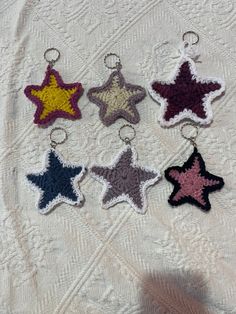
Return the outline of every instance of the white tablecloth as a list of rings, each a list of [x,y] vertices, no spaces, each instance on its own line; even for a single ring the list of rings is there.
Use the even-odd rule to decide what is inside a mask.
[[[232,0],[54,0],[0,0],[0,137],[1,200],[0,231],[0,314],[65,313],[88,314],[219,313],[236,313],[236,240],[236,200],[235,196],[236,174],[236,82],[236,3]],[[128,204],[122,203],[108,210],[101,209],[99,201],[103,186],[87,175],[80,185],[86,199],[84,206],[80,208],[62,204],[47,216],[40,215],[35,208],[36,194],[25,185],[25,173],[41,170],[44,151],[49,147],[49,134],[52,127],[40,128],[33,124],[34,105],[24,96],[23,89],[30,84],[41,84],[47,65],[43,58],[44,51],[50,47],[59,48],[62,57],[55,66],[66,83],[81,81],[86,91],[79,102],[83,117],[76,121],[59,119],[52,125],[65,128],[69,134],[67,142],[57,148],[67,161],[78,163],[108,165],[124,146],[118,137],[118,131],[125,121],[121,119],[109,127],[104,126],[99,119],[97,106],[89,102],[86,93],[90,87],[101,85],[111,73],[103,64],[104,55],[112,51],[120,55],[123,66],[123,74],[128,82],[146,87],[151,78],[166,79],[174,68],[183,31],[195,30],[200,36],[199,49],[202,63],[197,63],[198,74],[204,77],[212,76],[226,79],[227,92],[213,103],[214,121],[210,127],[201,129],[197,140],[199,150],[205,160],[209,171],[224,178],[225,185],[222,191],[210,194],[212,209],[208,215],[190,204],[173,208],[166,202],[173,186],[163,178],[158,184],[148,190],[148,212],[144,215],[136,214]],[[192,152],[192,146],[180,136],[179,126],[168,129],[162,129],[157,121],[160,108],[148,95],[137,107],[141,116],[141,122],[135,126],[137,134],[134,144],[139,156],[139,164],[158,169],[162,172],[169,166],[182,164]]]

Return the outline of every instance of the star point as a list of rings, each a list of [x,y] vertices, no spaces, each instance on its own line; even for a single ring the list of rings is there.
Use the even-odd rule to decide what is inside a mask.
[[[83,93],[83,89],[80,83],[65,84],[57,71],[48,66],[45,77],[41,86],[37,85],[30,85],[25,88],[25,94],[37,107],[34,118],[34,123],[41,125],[48,124],[49,122],[53,122],[56,118],[61,118],[76,119],[81,117],[80,111],[77,105],[78,100]]]
[[[161,126],[171,126],[185,119],[190,119],[197,123],[204,124],[202,125],[208,124],[212,121],[213,117],[211,105],[212,100],[223,93],[225,89],[225,84],[221,79],[211,78],[206,78],[204,79],[197,75],[197,72],[195,64],[190,58],[185,56],[186,57],[182,57],[175,70],[173,77],[169,80],[165,82],[163,81],[154,81],[150,84],[149,91],[153,99],[161,104],[161,113],[159,119]]]
[[[122,117],[131,123],[138,123],[140,119],[139,114],[135,106],[138,103],[143,100],[146,95],[145,89],[140,86],[126,83],[124,78],[120,71],[115,71],[111,73],[111,74],[107,82],[103,85],[99,87],[95,87],[90,89],[87,94],[90,101],[98,105],[100,109],[99,113],[101,121],[107,126],[108,126],[115,122],[118,118]]]
[[[169,181],[174,185],[174,189],[170,196],[168,201],[171,205],[176,206],[186,203],[194,204],[195,205],[206,211],[209,211],[211,207],[209,200],[209,193],[220,189],[223,187],[224,183],[223,179],[208,172],[205,168],[205,163],[202,157],[195,147],[192,154],[182,167],[175,166],[168,168],[165,172],[165,178]]]
[[[45,157],[44,165],[43,170],[37,173],[33,173],[26,175],[26,177],[30,185],[34,190],[39,192],[39,198],[37,202],[36,207],[41,214],[46,214],[52,210],[57,204],[64,202],[68,204],[75,205],[80,205],[83,200],[83,196],[79,189],[77,185],[83,176],[86,170],[85,166],[77,166],[69,163],[65,163],[60,155],[53,149],[46,150]]]
[[[160,177],[160,172],[138,166],[136,163],[136,152],[129,146],[121,152],[110,167],[104,167],[94,166],[91,170],[91,175],[97,180],[104,184],[104,189],[102,197],[102,205],[104,208],[108,208],[120,202],[128,202],[135,211],[142,214],[146,213],[147,204],[145,192],[148,187],[156,183]]]

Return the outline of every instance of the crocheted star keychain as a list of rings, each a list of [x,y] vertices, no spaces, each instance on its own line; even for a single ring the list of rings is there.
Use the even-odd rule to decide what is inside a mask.
[[[121,72],[122,65],[120,59],[115,53],[110,53],[105,56],[104,61],[105,66],[110,69],[116,69],[111,74],[109,78],[106,83],[99,87],[94,87],[89,90],[87,95],[90,101],[96,104],[100,108],[99,115],[102,122],[107,126],[111,125],[119,118],[124,118],[129,122],[135,124],[140,121],[140,117],[135,105],[144,99],[146,95],[145,89],[138,85],[134,85],[126,82]],[[114,67],[107,64],[107,60],[108,57],[114,57],[119,58]]]
[[[223,80],[214,77],[204,78],[198,77],[194,59],[196,60],[199,56],[193,46],[199,42],[199,36],[195,32],[189,31],[183,34],[183,41],[184,45],[182,49],[180,58],[173,74],[168,81],[153,81],[148,88],[150,94],[154,100],[161,104],[161,108],[160,112],[159,121],[162,126],[167,127],[174,125],[184,119],[190,119],[193,121],[202,125],[207,125],[212,121],[213,117],[211,104],[212,100],[223,93],[225,89],[225,84]],[[184,40],[187,34],[191,34],[196,36],[196,41],[191,43]]]
[[[86,172],[86,168],[82,165],[80,166],[65,162],[59,153],[55,149],[57,145],[64,143],[67,138],[67,134],[65,130],[59,127],[52,129],[50,134],[51,146],[53,148],[46,150],[43,164],[43,168],[40,172],[27,174],[26,177],[32,189],[39,192],[39,197],[36,204],[37,211],[42,214],[47,214],[57,205],[63,202],[72,205],[81,205],[83,201],[83,196],[78,187],[78,183]],[[63,131],[65,136],[61,141],[57,141],[51,138],[55,131]]]
[[[44,56],[45,59],[49,64],[47,68],[45,77],[41,85],[31,85],[26,87],[24,91],[25,95],[35,104],[37,108],[34,117],[34,123],[40,125],[46,125],[53,122],[58,118],[64,118],[73,120],[77,119],[81,117],[81,113],[77,105],[78,100],[83,93],[83,89],[81,83],[74,83],[68,84],[64,83],[58,71],[53,68],[54,64],[58,61],[60,57],[60,52],[54,48],[50,48],[45,51]],[[57,53],[57,57],[54,59],[48,59],[48,53]]]
[[[198,127],[190,123],[187,123],[181,126],[181,135],[186,139],[190,141],[194,147],[194,151],[189,158],[183,165],[182,167],[178,166],[171,167],[165,170],[165,178],[169,181],[174,185],[174,189],[169,198],[168,201],[171,205],[176,206],[186,203],[190,203],[199,207],[205,211],[209,211],[211,209],[211,205],[209,201],[209,193],[221,189],[224,185],[223,178],[214,175],[210,173],[206,170],[205,163],[200,153],[198,152],[196,143],[195,141],[198,134]],[[184,127],[191,125],[196,128],[196,134],[193,136],[187,137],[183,132]]]
[[[131,147],[131,142],[134,138],[136,133],[133,127],[129,125],[124,125],[120,128],[119,133],[120,139],[125,142],[127,146],[118,155],[110,166],[93,166],[91,169],[91,176],[103,184],[104,186],[102,197],[102,207],[106,209],[120,202],[124,201],[129,203],[137,213],[143,214],[147,211],[146,189],[157,182],[161,176],[160,175],[159,171],[155,171],[148,168],[145,168],[137,165],[137,154],[133,147]],[[131,128],[134,133],[131,138],[122,136],[121,132],[125,127]]]

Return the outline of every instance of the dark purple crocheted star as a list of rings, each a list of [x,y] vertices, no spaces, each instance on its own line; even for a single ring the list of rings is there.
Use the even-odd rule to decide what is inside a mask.
[[[108,208],[120,202],[125,201],[129,203],[138,213],[145,213],[147,204],[146,203],[145,191],[149,186],[154,184],[160,177],[159,172],[140,167],[136,165],[136,160],[135,151],[129,147],[122,152],[115,161],[111,167],[100,167],[96,166],[92,167],[91,172],[92,176],[99,181],[105,184],[105,189],[104,194],[102,199],[103,207]]]
[[[155,100],[161,103],[161,112],[160,123],[164,126],[170,126],[186,118],[188,118],[198,123],[205,124],[210,123],[213,117],[211,106],[211,101],[222,93],[225,89],[223,80],[213,78],[201,79],[197,74],[194,62],[188,58],[184,58],[180,63],[177,68],[173,78],[169,81],[165,82],[157,81],[152,82],[151,85],[150,92]]]
[[[210,210],[211,206],[210,202],[208,197],[210,192],[223,188],[224,182],[222,178],[214,175],[206,171],[204,161],[200,153],[199,153],[195,147],[194,151],[188,160],[186,161],[182,167],[175,166],[168,168],[165,172],[165,176],[167,180],[174,184],[174,189],[168,200],[169,203],[174,206],[180,205],[184,203],[188,203],[193,204],[201,208],[206,211]]]
[[[129,122],[135,124],[140,121],[140,117],[135,105],[145,98],[146,94],[145,89],[138,85],[134,85],[126,83],[124,78],[120,71],[115,71],[111,73],[111,74],[107,82],[103,85],[99,87],[94,87],[89,90],[87,95],[90,101],[98,105],[100,109],[99,114],[101,121],[107,126],[112,124],[119,118],[124,118]]]

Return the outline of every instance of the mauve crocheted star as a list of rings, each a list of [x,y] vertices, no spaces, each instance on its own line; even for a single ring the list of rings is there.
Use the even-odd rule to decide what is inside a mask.
[[[57,118],[65,118],[73,120],[81,117],[81,113],[77,105],[78,100],[83,93],[83,89],[80,83],[65,84],[62,79],[58,71],[54,70],[48,65],[45,77],[43,81],[42,85],[31,85],[26,87],[24,91],[25,94],[37,107],[34,117],[34,123],[41,125],[44,125],[54,121]]]
[[[190,157],[184,164],[181,168],[177,166],[168,168],[165,172],[165,176],[167,180],[174,184],[174,189],[168,200],[171,205],[175,206],[180,205],[184,203],[188,203],[193,204],[201,208],[206,211],[210,210],[211,206],[209,199],[209,193],[222,188],[224,184],[224,182],[222,178],[214,175],[206,171],[204,161],[199,153],[195,147],[194,151]]]
[[[100,87],[94,87],[89,90],[87,95],[90,101],[98,105],[100,109],[99,114],[101,121],[107,126],[112,124],[119,118],[124,118],[129,122],[135,124],[140,121],[140,117],[135,105],[144,99],[146,95],[145,89],[140,86],[126,83],[124,78],[120,71],[113,71],[108,80],[105,84]]]
[[[197,74],[195,63],[189,57],[183,57],[176,68],[174,76],[168,81],[154,81],[149,88],[149,92],[154,99],[161,104],[161,113],[159,119],[162,126],[171,126],[184,119],[190,119],[197,123],[204,124],[208,124],[212,121],[213,117],[211,105],[212,100],[221,94],[225,89],[225,84],[221,79],[211,78],[202,79]]]
[[[86,170],[84,166],[77,166],[69,163],[65,163],[60,155],[53,149],[46,150],[46,152],[44,164],[44,168],[38,173],[28,174],[26,177],[33,189],[38,191],[40,195],[36,207],[41,214],[45,214],[52,210],[56,205],[62,202],[73,205],[80,205],[83,200],[83,196],[80,191],[78,187],[78,182],[82,177]]]
[[[110,167],[103,167],[93,166],[91,169],[91,174],[94,178],[103,183],[105,188],[102,199],[102,205],[104,208],[108,208],[120,202],[125,201],[129,203],[137,213],[145,213],[147,206],[145,192],[147,188],[157,182],[160,177],[160,172],[141,167],[136,164],[136,153],[129,145],[125,150],[120,153],[114,162]]]

